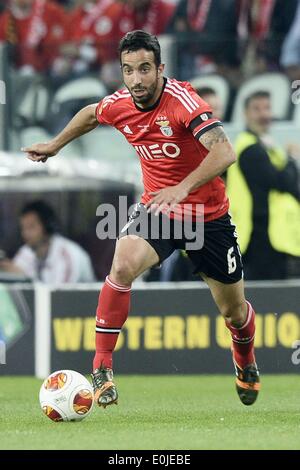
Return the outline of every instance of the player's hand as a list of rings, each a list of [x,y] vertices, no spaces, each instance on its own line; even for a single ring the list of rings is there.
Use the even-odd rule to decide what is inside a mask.
[[[156,216],[161,212],[169,213],[175,209],[177,204],[183,201],[188,195],[188,190],[179,184],[178,185],[164,188],[158,191],[149,193],[152,197],[150,201],[145,204],[145,206],[148,212],[154,212]]]
[[[27,154],[27,158],[35,162],[46,162],[48,158],[52,157],[56,155],[58,151],[51,142],[47,143],[43,143],[33,144],[33,145],[29,147],[21,148],[21,151],[25,152]]]

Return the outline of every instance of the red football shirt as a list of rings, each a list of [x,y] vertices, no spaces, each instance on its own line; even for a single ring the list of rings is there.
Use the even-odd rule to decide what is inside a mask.
[[[121,132],[135,149],[140,159],[143,175],[144,191],[141,202],[146,203],[151,199],[149,192],[156,191],[168,186],[173,186],[179,183],[189,174],[196,169],[209,152],[198,140],[201,135],[212,128],[221,124],[219,120],[212,118],[211,110],[207,103],[200,98],[188,82],[180,82],[174,79],[165,79],[165,85],[159,101],[151,107],[146,109],[141,109],[136,106],[128,90],[123,89],[102,99],[96,108],[96,116],[99,123],[113,126]],[[219,176],[191,192],[181,204],[191,204],[193,216],[196,216],[196,204],[204,204],[204,220],[209,221],[220,217],[228,211],[229,203],[225,193],[225,186],[223,181]]]

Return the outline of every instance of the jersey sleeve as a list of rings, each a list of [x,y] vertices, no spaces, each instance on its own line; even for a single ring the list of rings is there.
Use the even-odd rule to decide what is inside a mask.
[[[101,124],[109,125],[113,125],[113,117],[111,107],[112,102],[111,101],[109,96],[107,96],[100,101],[97,106],[96,109],[95,113],[97,121]]]
[[[177,116],[186,128],[190,129],[196,139],[198,139],[206,132],[218,126],[222,126],[222,122],[217,118],[213,117],[211,108],[196,92],[190,84],[187,84],[184,93],[181,94],[181,106],[179,105],[176,109]]]

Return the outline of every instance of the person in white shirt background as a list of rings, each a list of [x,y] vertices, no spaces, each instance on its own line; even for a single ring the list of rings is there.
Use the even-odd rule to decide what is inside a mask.
[[[95,278],[91,262],[88,253],[76,243],[62,236],[58,232],[58,223],[54,210],[46,203],[40,200],[29,203],[22,209],[20,217],[20,226],[22,238],[25,243],[17,252],[13,259],[5,259],[0,262],[0,270],[12,273],[23,274],[30,279],[47,283],[53,283],[57,284],[83,282],[93,282]]]

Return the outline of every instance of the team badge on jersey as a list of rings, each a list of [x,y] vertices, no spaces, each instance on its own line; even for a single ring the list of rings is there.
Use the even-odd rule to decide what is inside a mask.
[[[203,121],[207,121],[209,118],[209,116],[205,113],[204,113],[200,115],[200,117]]]
[[[165,116],[160,116],[156,122],[156,123],[160,128],[161,133],[165,136],[168,137],[172,136],[173,135],[173,131],[171,127],[169,126],[169,122]]]

